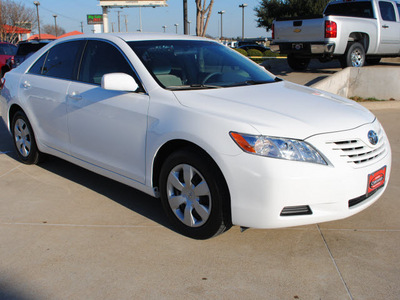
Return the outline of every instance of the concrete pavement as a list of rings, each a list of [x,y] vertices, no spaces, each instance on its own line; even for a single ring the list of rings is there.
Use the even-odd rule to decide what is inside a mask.
[[[393,153],[393,166],[391,181],[385,194],[378,202],[363,212],[345,220],[301,227],[275,230],[248,230],[243,233],[236,227],[216,238],[205,241],[192,240],[175,233],[169,226],[158,201],[135,190],[53,157],[39,166],[27,166],[17,162],[10,137],[0,120],[0,299],[36,300],[43,299],[398,299],[400,292],[400,187],[400,128],[399,123],[400,107],[373,109],[388,133]]]

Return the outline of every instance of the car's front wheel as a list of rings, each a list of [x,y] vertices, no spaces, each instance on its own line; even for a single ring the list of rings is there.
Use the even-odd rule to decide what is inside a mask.
[[[12,120],[11,128],[13,139],[14,145],[18,156],[21,161],[26,164],[37,164],[42,156],[37,147],[33,130],[29,121],[27,117],[24,112],[18,111],[14,116]]]
[[[195,149],[189,148],[178,151],[169,156],[163,164],[160,174],[160,193],[163,206],[166,213],[176,229],[181,233],[192,238],[199,239],[206,239],[217,235],[230,228],[231,224],[229,206],[229,193],[224,179],[220,171],[212,160],[204,153]]]

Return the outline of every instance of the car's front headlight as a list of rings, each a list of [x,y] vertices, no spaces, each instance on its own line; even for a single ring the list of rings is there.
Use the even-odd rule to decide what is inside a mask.
[[[304,141],[292,139],[272,137],[257,135],[252,135],[233,132],[229,132],[232,138],[243,151],[257,155],[289,160],[300,161],[327,165],[327,163],[320,153],[310,145]]]

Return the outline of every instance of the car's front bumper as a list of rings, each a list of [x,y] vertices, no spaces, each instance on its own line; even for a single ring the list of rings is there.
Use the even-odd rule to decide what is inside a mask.
[[[225,173],[231,195],[232,222],[236,225],[257,228],[274,228],[303,225],[340,219],[348,217],[357,213],[368,207],[380,197],[386,188],[390,177],[391,161],[391,152],[389,142],[379,122],[377,122],[344,132],[325,134],[312,137],[306,140],[322,153],[329,162],[328,166],[262,157],[245,153],[235,157],[226,157],[226,163],[230,165],[229,173]],[[354,154],[347,155],[346,150],[338,149],[336,142],[355,141],[365,145],[364,150],[355,150],[359,153],[363,152],[368,157],[374,157],[370,150],[378,149],[379,155],[363,162],[355,162]],[[367,198],[368,176],[386,166],[386,172],[385,185]],[[380,131],[380,143],[375,146],[368,144],[367,134],[369,130]]]

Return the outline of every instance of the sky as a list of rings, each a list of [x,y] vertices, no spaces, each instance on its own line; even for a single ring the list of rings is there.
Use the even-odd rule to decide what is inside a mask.
[[[207,34],[216,37],[220,37],[221,25],[221,16],[217,11],[226,11],[222,16],[223,35],[227,37],[241,37],[242,33],[242,10],[239,5],[245,3],[249,5],[244,9],[245,15],[245,37],[265,37],[270,36],[270,32],[267,33],[264,28],[257,28],[256,18],[254,8],[259,6],[260,0],[215,0],[213,6],[211,18],[207,30]],[[83,22],[83,31],[88,34],[93,30],[93,25],[87,25],[87,14],[101,14],[102,10],[98,0],[39,0],[39,14],[41,27],[46,24],[54,25],[54,19],[53,14],[57,15],[56,21],[58,26],[63,28],[68,32],[77,30],[81,32],[81,22]],[[144,32],[163,32],[163,26],[166,26],[166,33],[175,33],[176,31],[174,24],[178,24],[178,34],[183,34],[183,0],[167,0],[168,7],[145,7],[141,8],[142,28]],[[132,7],[134,8],[113,8],[109,10],[109,28],[111,32],[113,22],[114,30],[118,31],[118,24],[117,11],[120,10],[120,25],[121,31],[126,32],[125,21],[125,14],[127,19],[129,32],[136,32],[140,27],[139,22],[140,8]],[[188,0],[188,20],[191,21],[190,27],[191,35],[195,34],[196,12],[195,0]],[[27,7],[31,7],[37,10],[32,0],[14,0],[14,2],[20,2]]]

